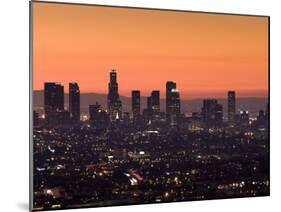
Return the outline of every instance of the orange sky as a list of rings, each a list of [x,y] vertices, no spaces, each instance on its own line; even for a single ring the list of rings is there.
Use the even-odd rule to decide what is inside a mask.
[[[43,83],[47,81],[60,82],[65,85],[65,92],[68,92],[68,82],[75,81],[79,83],[81,92],[90,92],[107,93],[108,88],[109,72],[112,68],[117,69],[120,95],[130,95],[131,90],[140,89],[143,96],[148,95],[153,90],[160,90],[161,97],[165,97],[165,83],[169,80],[175,81],[180,92],[181,98],[225,97],[227,90],[237,90],[237,97],[256,96],[267,96],[268,82],[268,19],[264,17],[259,17],[224,15],[182,12],[104,7],[61,4],[45,3],[33,3],[34,55],[34,90],[43,89]]]

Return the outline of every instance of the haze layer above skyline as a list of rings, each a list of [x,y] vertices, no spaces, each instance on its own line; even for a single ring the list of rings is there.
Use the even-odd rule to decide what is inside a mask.
[[[94,92],[99,93],[107,93],[110,69],[116,69],[118,73],[119,94],[125,96],[131,96],[131,90],[141,90],[141,96],[148,96],[152,90],[160,90],[162,99],[164,98],[166,81],[176,81],[182,99],[201,98],[215,98],[226,97],[226,90],[237,90],[237,97],[266,97],[268,90],[268,19],[264,17],[240,16],[154,10],[119,8],[35,2],[33,10],[33,44],[34,90],[42,90],[44,82],[61,82],[65,87],[65,92],[68,92],[68,82],[77,82],[82,93]]]

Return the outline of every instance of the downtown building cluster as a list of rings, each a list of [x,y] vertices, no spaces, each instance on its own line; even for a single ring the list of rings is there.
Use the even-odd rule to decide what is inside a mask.
[[[127,111],[122,111],[122,103],[118,90],[117,71],[113,69],[109,74],[108,92],[107,99],[107,108],[103,108],[98,101],[94,104],[89,105],[88,121],[90,125],[101,128],[107,128],[110,124],[118,122],[127,125],[131,124],[137,127],[142,128],[155,123],[158,125],[162,123],[172,127],[180,126],[185,127],[192,131],[198,131],[203,130],[212,131],[216,131],[224,129],[235,130],[235,129],[248,131],[252,128],[266,130],[268,123],[268,105],[266,112],[260,110],[259,114],[254,121],[250,121],[249,111],[239,111],[237,114],[236,99],[236,95],[235,91],[228,91],[227,96],[227,119],[224,115],[223,106],[219,103],[217,99],[204,99],[202,103],[202,108],[200,113],[194,112],[189,117],[181,112],[181,104],[180,93],[175,82],[171,81],[166,81],[166,95],[165,104],[166,112],[160,110],[160,90],[152,90],[151,95],[146,98],[146,106],[142,111],[141,104],[142,95],[140,90],[132,90],[131,95],[131,113]],[[44,116],[40,121],[38,113],[34,110],[34,125],[59,126],[78,126],[83,124],[80,120],[80,92],[79,85],[75,82],[69,83],[69,110],[65,110],[64,103],[64,86],[59,83],[51,82],[46,82],[44,85]]]

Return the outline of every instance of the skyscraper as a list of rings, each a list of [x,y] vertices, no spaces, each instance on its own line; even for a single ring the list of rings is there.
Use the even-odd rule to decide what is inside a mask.
[[[117,74],[116,70],[113,69],[110,73],[110,81],[108,85],[109,90],[108,97],[108,110],[110,118],[110,120],[116,120],[116,117],[122,117],[122,103],[120,100],[118,91]]]
[[[181,112],[180,100],[180,96],[179,92],[176,87],[176,83],[172,81],[167,81],[166,84],[166,113],[167,121],[173,125],[176,124],[176,119]]]
[[[170,94],[169,105],[169,114],[175,115],[179,115],[181,113],[180,96],[179,91],[177,89],[173,88],[174,89],[171,89],[169,96]]]
[[[151,97],[151,101],[152,111],[155,115],[155,113],[160,113],[160,91],[156,90],[154,90],[153,92],[152,90]]]
[[[72,121],[77,123],[78,122],[80,121],[80,92],[78,84],[74,82],[75,83],[69,83],[69,107],[70,117]]]
[[[235,91],[228,91],[228,121],[230,124],[234,124],[235,120],[236,110],[236,100]]]
[[[140,92],[139,90],[135,90],[133,91],[132,92],[132,108],[133,118],[135,119],[139,117],[140,115]]]
[[[56,119],[57,115],[56,113],[58,112],[62,112],[64,109],[64,87],[59,83],[47,82],[45,83],[44,84],[44,103],[45,119],[49,122]]]
[[[167,81],[166,84],[166,114],[168,115],[170,114],[172,109],[171,108],[173,103],[172,102],[172,89],[176,89],[176,83],[172,81]]]

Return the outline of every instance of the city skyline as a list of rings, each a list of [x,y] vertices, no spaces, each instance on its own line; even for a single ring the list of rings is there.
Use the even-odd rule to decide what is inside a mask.
[[[173,12],[168,14],[163,11],[149,11],[141,9],[135,9],[95,7],[91,8],[81,6],[73,7],[66,5],[59,5],[55,7],[51,5],[36,3],[34,29],[34,90],[43,90],[42,85],[44,81],[58,81],[65,85],[68,81],[75,81],[81,86],[81,93],[107,93],[105,73],[114,66],[119,72],[120,80],[120,96],[130,96],[131,90],[141,90],[143,96],[148,96],[153,88],[158,88],[162,99],[164,95],[166,79],[176,81],[181,93],[181,99],[190,99],[206,97],[220,98],[229,90],[235,90],[243,97],[265,97],[268,93],[268,31],[268,20],[258,17],[244,17],[228,15],[209,14]],[[126,22],[128,16],[132,19],[131,24]],[[200,33],[200,42],[197,42],[197,37]],[[105,17],[107,13],[111,14],[110,18]],[[171,24],[177,26],[168,29]],[[113,35],[117,39],[110,39]],[[102,35],[97,31],[103,31]],[[63,31],[59,29],[62,25]],[[73,32],[74,26],[77,30]],[[117,29],[118,25],[123,26]]]
[[[109,73],[109,78],[107,100],[107,105],[104,109],[97,99],[95,105],[89,103],[89,113],[91,117],[91,112],[101,110],[108,114],[110,120],[114,121],[118,119],[122,119],[123,114],[126,116],[132,114],[134,120],[140,119],[141,115],[148,117],[158,116],[165,111],[166,119],[170,122],[176,117],[181,116],[181,102],[180,93],[177,87],[177,83],[173,81],[167,80],[166,83],[165,99],[160,99],[160,90],[152,90],[149,96],[143,97],[146,98],[146,106],[141,113],[141,104],[144,104],[141,100],[141,90],[132,90],[130,99],[131,103],[131,111],[123,110],[122,105],[124,106],[119,95],[118,73],[116,69],[112,69]],[[57,115],[61,115],[60,120],[69,117],[72,123],[78,123],[81,111],[80,108],[80,88],[77,82],[69,82],[69,93],[65,93],[63,85],[57,82],[44,82],[44,105],[45,117],[52,117],[48,120],[57,120]],[[202,100],[201,116],[205,122],[208,118],[206,114],[210,112],[210,116],[216,117],[222,121],[224,112],[222,104],[218,104],[218,99],[211,97],[213,98],[204,97]],[[227,113],[227,119],[230,125],[234,124],[238,112],[249,112],[248,110],[238,109],[236,107],[236,90],[230,90],[226,92],[227,108],[225,110]],[[69,104],[68,108],[65,108],[65,94],[69,95]],[[165,110],[161,109],[161,100],[165,100]],[[194,115],[198,111],[192,111]]]

